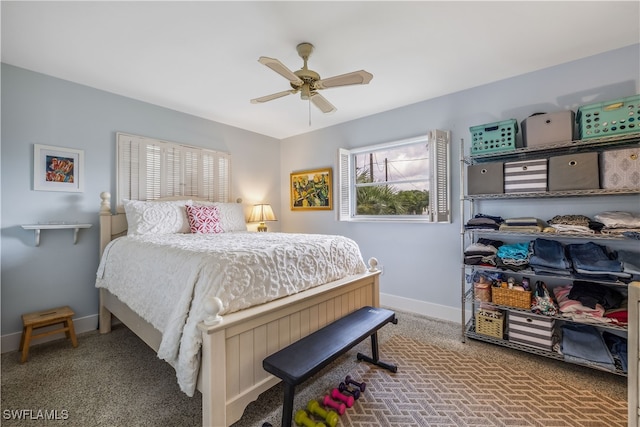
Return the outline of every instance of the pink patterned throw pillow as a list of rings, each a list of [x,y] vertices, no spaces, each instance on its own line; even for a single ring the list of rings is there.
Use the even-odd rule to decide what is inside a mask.
[[[224,232],[220,224],[219,209],[215,206],[205,206],[187,205],[186,208],[190,229],[192,233],[210,234],[211,233],[215,234]]]

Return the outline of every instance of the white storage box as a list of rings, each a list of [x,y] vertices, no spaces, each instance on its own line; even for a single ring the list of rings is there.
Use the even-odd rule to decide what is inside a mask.
[[[504,193],[525,192],[543,192],[547,191],[547,159],[540,159],[538,160],[532,160],[509,162],[504,163]]]
[[[636,189],[640,188],[640,148],[634,147],[620,150],[609,150],[602,153],[600,157],[601,185],[603,189],[620,189],[625,188]]]
[[[537,316],[527,313],[509,312],[508,319],[508,340],[512,342],[551,351],[553,346],[553,336],[555,324],[555,319],[542,316]]]

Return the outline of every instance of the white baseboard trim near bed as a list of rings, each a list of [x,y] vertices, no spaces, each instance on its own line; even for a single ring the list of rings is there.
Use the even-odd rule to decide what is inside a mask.
[[[98,314],[73,319],[74,328],[76,335],[83,333],[97,330],[98,326]],[[5,353],[18,350],[22,333],[21,331],[1,336],[0,347],[1,353]],[[62,339],[66,339],[63,334],[54,334],[46,337],[38,338],[32,340],[31,345],[35,345],[51,341]],[[38,332],[33,332],[35,333],[44,332],[60,326],[54,326],[38,329]],[[79,340],[79,345],[81,345],[83,341]]]
[[[380,302],[381,306],[391,309],[399,310],[433,318],[455,322],[461,322],[461,313],[460,308],[456,308],[414,299],[392,295],[390,294],[380,293]],[[465,315],[467,320],[472,312],[468,309]]]

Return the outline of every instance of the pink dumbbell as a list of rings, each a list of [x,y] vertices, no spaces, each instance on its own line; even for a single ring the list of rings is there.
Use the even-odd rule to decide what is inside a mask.
[[[346,406],[345,404],[341,402],[337,402],[331,399],[330,395],[325,395],[323,401],[323,405],[326,406],[330,407],[334,409],[338,412],[339,415],[343,415],[346,410]]]
[[[361,383],[359,383],[353,380],[351,376],[347,375],[345,379],[345,384],[349,385],[353,385],[358,388],[360,389],[360,391],[364,393],[366,388],[366,384],[364,381]]]
[[[354,389],[349,388],[344,382],[341,382],[338,388],[341,393],[345,394],[349,394],[353,396],[355,400],[358,400],[361,394],[360,390],[356,388]]]
[[[343,394],[336,388],[334,388],[331,393],[331,397],[334,399],[342,401],[349,408],[353,407],[354,401],[354,397],[352,396],[347,396]]]

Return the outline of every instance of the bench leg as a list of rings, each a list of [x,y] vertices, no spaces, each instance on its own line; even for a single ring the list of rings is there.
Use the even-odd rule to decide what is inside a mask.
[[[371,336],[372,353],[372,357],[367,356],[361,353],[357,353],[357,360],[363,360],[374,365],[379,366],[392,372],[397,372],[397,365],[387,363],[379,360],[378,342],[377,337],[377,332],[374,332]]]
[[[283,382],[284,390],[284,398],[282,418],[282,427],[291,427],[292,423],[292,413],[293,409],[294,397],[295,385],[293,385]]]
[[[30,343],[31,342],[33,327],[30,325],[25,328],[25,330],[24,335],[22,340],[21,341],[21,347],[22,345],[21,352],[22,350],[20,362],[24,363],[27,361]]]

